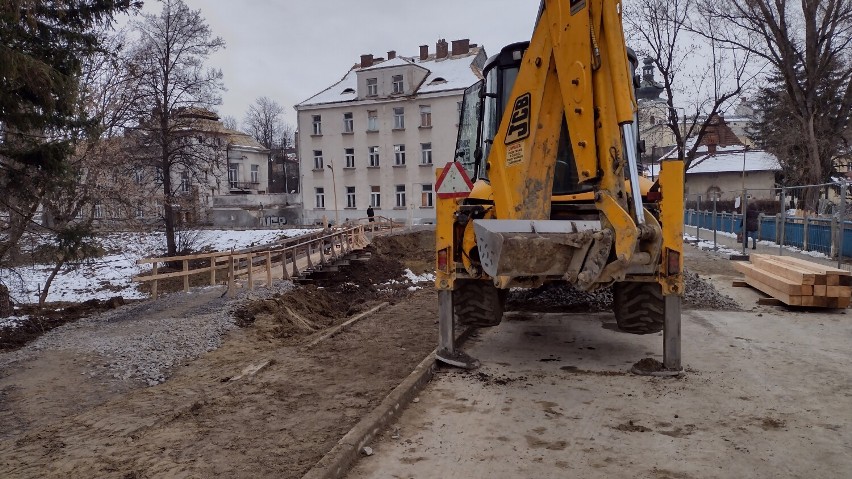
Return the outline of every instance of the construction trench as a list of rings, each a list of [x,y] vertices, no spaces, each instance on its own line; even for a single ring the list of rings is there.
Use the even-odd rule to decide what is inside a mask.
[[[446,369],[428,362],[437,340],[437,296],[430,281],[412,282],[434,271],[434,232],[426,230],[378,237],[353,261],[335,271],[308,276],[298,285],[283,280],[225,298],[221,287],[201,288],[134,303],[71,322],[0,355],[0,477],[355,477],[591,477],[672,478],[737,477],[848,477],[852,472],[852,426],[849,414],[852,327],[845,312],[815,311],[756,305],[757,292],[729,286],[739,275],[726,260],[687,246],[688,277],[683,329],[685,376],[674,380],[630,375],[630,366],[643,358],[661,359],[661,335],[636,336],[619,333],[609,312],[611,297],[606,290],[591,294],[555,286],[512,292],[503,324],[474,332],[462,345],[483,362],[477,371]],[[379,426],[363,446],[351,440],[368,422]],[[389,417],[375,418],[395,393],[402,401]],[[431,381],[412,382],[412,371]]]

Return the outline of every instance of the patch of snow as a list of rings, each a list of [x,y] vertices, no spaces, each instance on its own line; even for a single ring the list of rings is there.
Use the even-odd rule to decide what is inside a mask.
[[[404,272],[405,277],[407,278],[409,282],[416,283],[429,282],[433,282],[435,279],[435,275],[431,273],[425,273],[421,275],[417,275],[413,273],[410,269],[406,269]]]
[[[145,233],[119,232],[106,235],[98,239],[105,250],[112,253],[85,263],[74,269],[61,271],[53,281],[47,298],[48,302],[60,301],[81,302],[92,299],[105,300],[115,296],[122,296],[127,299],[140,299],[148,296],[137,289],[138,283],[132,283],[131,278],[150,268],[150,265],[136,265],[138,259],[163,255],[166,248],[165,235],[161,233]],[[216,251],[236,250],[273,243],[280,240],[315,232],[316,229],[264,230],[203,230],[187,232],[196,236],[195,249]],[[53,265],[35,264],[30,266],[20,267],[13,272],[7,269],[0,269],[0,279],[9,287],[12,300],[19,303],[34,303],[38,301],[38,295],[50,273]]]
[[[28,314],[23,316],[12,316],[4,318],[0,318],[0,329],[10,328],[14,328],[18,326],[29,318]]]

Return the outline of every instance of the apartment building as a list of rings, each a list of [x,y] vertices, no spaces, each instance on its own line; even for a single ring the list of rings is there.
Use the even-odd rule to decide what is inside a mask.
[[[438,40],[434,53],[430,53],[428,44],[421,46],[418,57],[397,56],[395,51],[389,51],[386,58],[375,58],[372,54],[362,55],[360,61],[338,82],[295,106],[299,133],[298,154],[300,161],[303,219],[304,223],[314,223],[325,218],[332,222],[365,217],[367,207],[372,205],[376,215],[416,223],[432,223],[435,217],[435,168],[453,160],[460,107],[464,90],[481,79],[481,70],[487,57],[484,48],[463,40],[453,41],[451,46],[444,40]]]

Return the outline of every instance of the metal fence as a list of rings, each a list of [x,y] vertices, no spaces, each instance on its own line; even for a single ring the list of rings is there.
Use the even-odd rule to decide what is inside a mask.
[[[733,191],[710,191],[704,195],[687,195],[684,220],[687,234],[694,235],[700,239],[717,242],[717,233],[737,234],[739,238],[745,236],[742,210],[757,213],[757,239],[776,243],[779,247],[778,254],[785,254],[785,245],[807,251],[817,251],[837,260],[840,266],[846,257],[852,261],[852,217],[848,203],[848,184],[844,179],[834,183],[770,189],[748,189]],[[742,240],[743,254],[751,241]],[[701,229],[710,230],[711,238],[705,230],[703,239]]]

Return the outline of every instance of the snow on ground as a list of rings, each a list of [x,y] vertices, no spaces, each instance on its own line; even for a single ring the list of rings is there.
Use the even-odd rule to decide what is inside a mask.
[[[27,314],[23,316],[12,316],[4,318],[0,318],[0,329],[10,327],[14,328],[28,319],[30,318]]]
[[[785,250],[798,253],[816,258],[830,259],[830,257],[824,253],[813,250],[803,250],[795,246],[785,245],[784,248]],[[716,251],[723,255],[734,254],[742,254],[741,249],[735,251],[723,246],[718,246]],[[712,240],[707,240],[701,239],[697,246],[701,249],[713,250],[713,245]],[[777,243],[773,241],[763,240],[759,240],[758,244],[771,247],[778,247]],[[737,234],[728,232],[716,231],[717,235],[732,238],[736,238]],[[695,241],[697,237],[684,233],[684,239],[687,240]],[[712,236],[712,230],[708,230],[702,229],[702,233],[709,232]],[[694,227],[685,227],[694,229]],[[748,243],[751,244],[751,239]]]
[[[91,299],[108,299],[117,295],[129,299],[147,297],[137,289],[137,283],[131,282],[131,277],[149,269],[151,265],[136,265],[137,259],[163,255],[165,250],[165,237],[163,233],[143,233],[124,232],[109,234],[99,240],[107,254],[72,270],[66,269],[58,274],[51,286],[47,301],[82,302]],[[239,249],[271,243],[282,238],[298,236],[316,231],[312,229],[285,229],[281,230],[201,230],[190,232],[195,237],[194,250],[208,249],[217,251]],[[38,292],[48,277],[52,265],[35,264],[10,270],[0,269],[0,280],[9,287],[13,301],[21,303],[34,303],[38,301]]]

